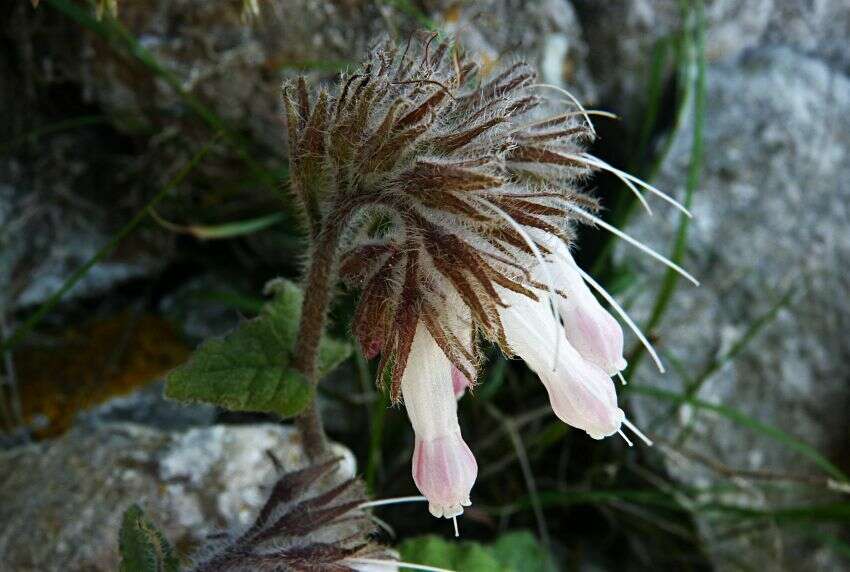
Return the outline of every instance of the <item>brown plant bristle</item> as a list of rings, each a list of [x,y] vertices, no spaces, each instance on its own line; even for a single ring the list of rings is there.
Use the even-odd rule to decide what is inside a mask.
[[[501,288],[536,298],[535,291],[544,287],[527,272],[535,263],[535,251],[550,254],[541,242],[530,248],[528,235],[518,231],[506,216],[532,234],[536,232],[570,240],[575,222],[572,206],[597,211],[597,202],[574,186],[591,169],[577,157],[594,134],[576,113],[550,114],[534,91],[536,72],[531,66],[519,60],[490,78],[479,78],[479,66],[458,46],[432,35],[425,41],[411,40],[402,51],[388,42],[373,51],[356,73],[341,78],[337,89],[329,95],[321,91],[312,105],[303,79],[284,91],[294,192],[310,228],[322,227],[322,217],[346,203],[361,225],[348,243],[339,268],[343,279],[363,290],[352,328],[367,357],[382,351],[381,367],[396,399],[417,324],[422,323],[453,364],[474,382],[477,366],[474,339],[481,335],[509,350],[499,316]],[[392,222],[379,232],[368,231],[369,222],[381,215]]]

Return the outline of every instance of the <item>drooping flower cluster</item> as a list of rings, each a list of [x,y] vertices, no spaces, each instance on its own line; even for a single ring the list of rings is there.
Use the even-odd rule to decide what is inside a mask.
[[[467,504],[477,472],[476,462],[460,433],[455,402],[476,379],[480,360],[478,347],[482,338],[495,343],[509,356],[520,356],[541,377],[557,417],[598,439],[618,432],[625,421],[611,377],[624,369],[622,328],[597,300],[588,283],[613,302],[573,261],[569,249],[577,222],[600,224],[670,265],[678,267],[597,218],[598,202],[575,185],[597,168],[614,172],[646,204],[636,185],[673,202],[657,190],[587,154],[583,146],[596,135],[586,111],[574,102],[554,114],[542,94],[560,91],[537,83],[534,68],[519,61],[486,79],[458,46],[434,38],[399,49],[389,43],[377,48],[357,72],[343,78],[333,96],[321,90],[312,105],[304,81],[285,91],[293,187],[317,244],[331,244],[322,237],[342,237],[346,244],[333,271],[363,290],[352,329],[368,359],[380,355],[380,379],[388,381],[394,400],[403,399],[416,435],[412,474],[435,516],[455,517]]]

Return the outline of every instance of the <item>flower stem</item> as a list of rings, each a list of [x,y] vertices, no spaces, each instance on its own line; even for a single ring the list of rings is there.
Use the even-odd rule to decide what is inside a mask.
[[[302,437],[303,447],[307,456],[310,461],[315,462],[328,456],[330,451],[316,399],[314,398],[303,412],[296,418],[296,425]]]
[[[317,365],[320,343],[326,326],[327,316],[336,279],[339,243],[345,217],[329,217],[329,222],[315,241],[307,272],[301,318],[292,364],[293,368],[303,374],[315,389],[319,381]],[[315,397],[313,401],[297,419],[296,424],[301,433],[307,457],[312,461],[317,461],[329,455],[329,447]]]

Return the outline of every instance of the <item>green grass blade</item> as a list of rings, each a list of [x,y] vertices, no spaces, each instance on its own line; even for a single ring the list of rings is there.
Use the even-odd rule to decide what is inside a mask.
[[[762,315],[757,318],[747,329],[738,341],[735,342],[724,354],[713,361],[702,375],[704,378],[708,378],[721,368],[726,364],[734,360],[749,344],[754,339],[769,325],[775,320],[782,309],[789,305],[796,292],[796,287],[792,285],[770,309]]]
[[[378,474],[378,469],[381,465],[383,456],[383,448],[382,446],[387,410],[390,405],[389,391],[383,388],[378,391],[380,398],[374,406],[371,412],[370,423],[369,450],[365,475],[368,490],[374,493]]]
[[[693,42],[694,62],[696,76],[694,80],[694,127],[691,154],[686,180],[686,189],[683,203],[686,208],[691,209],[694,194],[700,182],[703,159],[703,132],[705,120],[705,72],[706,64],[704,44],[705,25],[702,2],[695,2],[696,24],[695,37]],[[665,274],[649,318],[643,329],[647,333],[653,332],[663,317],[671,301],[680,277],[675,271],[668,269]],[[690,219],[681,213],[673,249],[670,259],[677,264],[681,264],[685,255]],[[644,345],[637,344],[629,356],[628,374],[634,373],[645,353]]]
[[[656,124],[663,94],[664,82],[664,71],[667,65],[670,49],[670,38],[663,38],[657,42],[653,49],[652,60],[649,74],[650,78],[647,91],[647,104],[643,116],[643,121],[634,150],[632,163],[630,170],[635,171],[639,168],[636,163],[645,156],[649,146],[651,136]],[[632,202],[636,199],[632,195],[622,195],[630,198]]]
[[[630,169],[650,183],[655,179],[684,123],[688,104],[693,96],[693,82],[681,81],[680,93],[676,100],[673,125],[648,169],[641,169],[637,163],[646,153],[652,129],[657,121],[657,116],[645,121],[639,138],[639,143],[631,160]],[[682,73],[691,67],[692,63],[688,58],[690,38],[688,34],[682,33],[673,38],[664,39],[657,47],[657,52],[650,72],[651,82],[648,88],[648,113],[652,114],[652,108],[660,108],[662,91],[662,73],[671,43],[674,47],[676,66],[686,81],[688,73]],[[610,223],[620,228],[627,224],[639,203],[632,193],[623,193],[619,197],[609,219]],[[592,269],[592,274],[601,275],[609,263],[617,238],[607,233],[601,239],[603,243]],[[656,73],[658,85],[654,84]],[[645,136],[647,141],[641,142]]]
[[[664,420],[672,418],[677,414],[682,403],[698,395],[705,383],[726,364],[734,360],[748,345],[754,339],[771,323],[775,320],[782,308],[786,307],[792,299],[796,290],[792,285],[769,310],[752,322],[742,336],[726,352],[712,360],[702,373],[693,379],[685,376],[685,391],[682,402],[675,404],[667,411],[659,416],[650,426],[651,430]],[[674,364],[674,369],[681,374],[685,374],[684,367],[680,364]]]

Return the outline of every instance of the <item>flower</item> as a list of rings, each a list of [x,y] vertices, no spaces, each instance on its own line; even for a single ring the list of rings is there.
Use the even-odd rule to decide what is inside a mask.
[[[552,252],[553,256],[546,262],[559,292],[557,308],[563,323],[565,334],[568,341],[583,358],[604,370],[611,377],[626,368],[627,363],[623,356],[623,329],[614,317],[604,309],[590,290],[579,272],[577,266],[565,244],[559,240],[547,240],[546,245]],[[541,281],[546,279],[539,270],[536,274]]]
[[[614,385],[609,376],[598,366],[584,359],[565,337],[561,325],[548,306],[548,299],[543,292],[539,292],[539,301],[511,292],[505,292],[504,297],[509,306],[499,312],[508,337],[509,345],[541,379],[548,393],[553,411],[564,422],[574,427],[585,430],[593,439],[600,439],[618,432],[624,417],[623,411],[618,407]]]
[[[607,292],[576,266],[569,252],[578,222],[595,224],[617,235],[695,282],[682,268],[598,217],[598,200],[580,190],[579,182],[600,168],[615,174],[646,205],[638,187],[688,211],[659,190],[584,152],[584,146],[596,136],[587,111],[564,89],[537,83],[535,69],[519,60],[487,78],[459,46],[432,36],[423,42],[411,41],[402,49],[388,42],[378,47],[355,73],[343,77],[335,91],[320,91],[312,101],[304,79],[284,89],[293,194],[311,235],[324,246],[335,236],[343,247],[333,271],[361,292],[352,328],[365,357],[380,357],[378,381],[387,384],[394,402],[404,401],[416,434],[413,464],[414,482],[429,500],[431,512],[441,517],[460,514],[476,476],[475,460],[460,435],[455,398],[476,382],[482,339],[498,345],[505,354],[521,356],[543,381],[556,416],[598,439],[619,431],[622,423],[633,429],[618,406],[612,376],[624,369],[622,329],[591,292],[588,283],[619,312],[661,366],[652,347]],[[570,108],[553,110],[541,94],[544,89],[567,98]],[[315,247],[312,256],[331,256]]]
[[[457,415],[457,406],[452,381],[452,365],[425,327],[420,325],[417,329],[410,352],[409,365],[405,371],[401,386],[404,402],[415,433],[415,443],[412,467],[413,478],[416,485],[429,502],[429,511],[436,517],[454,518],[463,512],[463,506],[470,506],[470,492],[477,476],[477,464],[470,450],[462,438]]]

